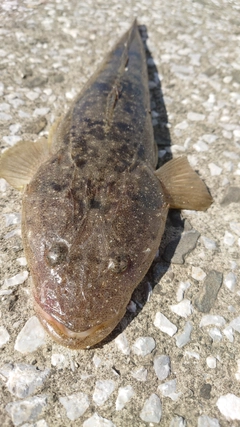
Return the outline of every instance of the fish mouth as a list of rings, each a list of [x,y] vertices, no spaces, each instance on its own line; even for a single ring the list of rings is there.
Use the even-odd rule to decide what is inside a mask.
[[[115,327],[119,322],[125,313],[125,309],[107,321],[103,322],[83,331],[73,331],[68,328],[59,321],[49,314],[44,310],[35,302],[35,307],[36,313],[41,323],[50,336],[56,341],[62,345],[69,348],[76,349],[82,349],[90,347],[96,344],[104,339]]]

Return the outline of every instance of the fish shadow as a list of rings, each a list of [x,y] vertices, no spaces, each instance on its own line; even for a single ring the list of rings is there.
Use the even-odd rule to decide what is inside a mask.
[[[112,332],[101,342],[91,348],[99,348],[110,342],[126,329],[135,317],[137,317],[149,299],[152,292],[161,292],[161,279],[168,271],[171,265],[171,261],[173,257],[184,230],[184,222],[186,221],[181,219],[180,211],[176,210],[169,210],[164,232],[158,252],[147,274],[134,291],[130,302],[126,312],[122,319]],[[172,159],[171,144],[171,137],[168,125],[168,116],[163,94],[158,70],[147,44],[148,35],[146,25],[142,25],[138,27],[145,49],[148,68],[149,89],[150,95],[151,108],[153,120],[154,137],[157,144],[160,154],[157,167],[161,167],[163,164]]]

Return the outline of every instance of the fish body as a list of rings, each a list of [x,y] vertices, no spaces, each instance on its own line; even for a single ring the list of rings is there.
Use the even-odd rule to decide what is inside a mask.
[[[24,247],[33,282],[33,292],[37,314],[45,328],[56,341],[71,348],[85,348],[99,342],[110,333],[122,318],[133,291],[149,269],[161,240],[169,207],[199,207],[189,201],[189,191],[186,199],[182,200],[182,185],[176,177],[194,173],[194,178],[201,187],[199,209],[206,209],[212,201],[204,185],[194,172],[190,171],[185,159],[179,161],[155,171],[157,159],[151,119],[145,51],[135,22],[110,53],[73,103],[66,115],[55,126],[50,143],[50,150],[39,149],[41,161],[24,191],[22,209],[22,231]]]

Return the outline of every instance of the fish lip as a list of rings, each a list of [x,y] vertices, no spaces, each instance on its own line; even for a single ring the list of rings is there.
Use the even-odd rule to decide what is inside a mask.
[[[122,312],[119,314],[118,312],[114,317],[107,321],[96,325],[89,328],[84,331],[73,331],[65,326],[51,315],[41,308],[39,304],[35,300],[35,307],[36,313],[41,323],[44,328],[49,334],[53,339],[62,345],[69,348],[76,349],[87,348],[96,344],[108,335],[120,321],[122,317]]]

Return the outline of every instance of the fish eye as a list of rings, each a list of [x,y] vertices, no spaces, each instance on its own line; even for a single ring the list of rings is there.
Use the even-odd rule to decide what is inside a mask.
[[[53,266],[58,265],[66,260],[68,253],[68,248],[66,244],[62,242],[55,242],[50,248],[46,249],[45,254],[48,264],[53,267]]]
[[[123,273],[128,267],[130,263],[130,259],[128,255],[123,254],[121,255],[117,255],[116,257],[112,257],[109,259],[108,268],[110,270],[114,272],[115,273]]]

